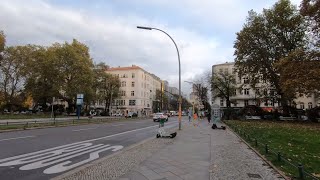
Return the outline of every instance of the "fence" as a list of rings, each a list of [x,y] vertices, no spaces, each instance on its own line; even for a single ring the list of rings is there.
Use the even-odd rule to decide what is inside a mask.
[[[123,118],[119,117],[109,118],[98,117],[96,118],[82,118],[78,119],[74,118],[70,119],[58,119],[60,118],[55,119],[51,119],[43,120],[45,119],[40,120],[36,120],[10,121],[0,120],[0,130],[7,129],[25,129],[33,127],[37,127],[54,126],[64,125],[73,124],[80,124],[95,123],[99,123],[117,120],[131,119],[133,118]]]
[[[295,178],[297,178],[303,180],[320,180],[319,178],[304,170],[304,166],[300,163],[293,163],[288,160],[289,159],[285,157],[283,153],[274,151],[274,150],[269,147],[268,143],[265,143],[258,140],[258,138],[254,137],[253,137],[249,134],[248,134],[240,128],[237,127],[233,125],[228,124],[229,128],[230,127],[245,140],[246,140],[251,144],[252,144],[257,148],[263,148],[265,155],[274,155],[278,162],[288,163],[287,164],[294,168],[296,168],[296,174],[299,176]]]

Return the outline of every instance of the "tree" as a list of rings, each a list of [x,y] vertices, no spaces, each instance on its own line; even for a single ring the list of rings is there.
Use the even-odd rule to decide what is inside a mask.
[[[193,89],[195,94],[198,98],[199,100],[202,104],[203,106],[204,104],[204,109],[207,109],[206,105],[207,107],[208,103],[207,102],[209,101],[208,94],[208,88],[204,86],[200,83],[197,83],[193,84]]]
[[[119,97],[120,87],[121,84],[120,81],[119,77],[110,74],[104,73],[107,75],[103,75],[101,81],[102,86],[100,88],[100,95],[105,102],[105,112],[109,112],[107,113],[110,114],[109,109],[112,102],[112,101],[118,97]]]
[[[60,77],[59,79],[60,66],[59,61],[56,61],[56,56],[55,51],[52,47],[47,48],[39,46],[34,46],[35,49],[31,59],[27,63],[27,69],[28,69],[25,86],[25,91],[29,93],[32,97],[35,104],[39,104],[43,107],[47,107],[47,103],[51,103],[53,97],[62,98],[62,96],[60,92],[62,84]]]
[[[287,107],[287,100],[292,98],[285,94],[281,86],[280,79],[280,73],[275,66],[275,63],[279,61],[280,59],[288,56],[292,52],[299,48],[304,48],[306,42],[306,38],[305,34],[306,30],[306,25],[303,16],[301,16],[295,6],[292,5],[289,0],[279,0],[272,8],[263,10],[263,13],[259,14],[251,10],[242,30],[237,33],[237,38],[234,45],[235,51],[234,55],[236,56],[235,61],[240,76],[249,75],[250,79],[250,84],[254,87],[259,82],[263,80],[267,81],[271,86],[275,88],[281,102],[282,106]]]
[[[303,0],[300,6],[300,11],[303,16],[305,16],[308,21],[309,25],[315,36],[313,36],[313,37],[317,38],[316,43],[319,48],[320,44],[320,5],[320,0]]]
[[[214,72],[212,76],[211,82],[212,94],[213,98],[220,97],[218,98],[226,99],[226,104],[228,108],[231,107],[231,102],[230,97],[234,96],[234,92],[236,91],[236,83],[235,76],[226,72],[217,72],[219,73]]]
[[[301,50],[297,50],[289,55],[289,56],[280,60],[276,65],[280,74],[280,82],[285,93],[294,95],[297,93],[303,94],[310,95],[316,92],[320,92],[320,51],[315,51],[307,52],[302,49]]]
[[[15,101],[17,97],[23,90],[23,84],[25,80],[27,70],[26,65],[30,58],[34,50],[33,46],[16,46],[14,47],[5,47],[3,54],[3,59],[0,63],[0,90],[3,94],[4,98],[4,105],[11,111],[14,105],[18,105],[19,104]]]
[[[89,52],[89,48],[85,45],[74,39],[71,44],[67,43],[61,44],[56,43],[49,49],[52,51],[54,60],[58,65],[59,69],[56,73],[57,77],[59,80],[58,84],[60,85],[61,89],[64,93],[65,98],[71,108],[70,111],[74,107],[76,95],[79,93],[84,93],[84,102],[90,102],[94,93],[92,88],[93,80],[93,63],[90,57]]]
[[[2,58],[2,53],[5,47],[5,43],[6,41],[5,36],[3,32],[4,31],[0,31],[0,62]]]

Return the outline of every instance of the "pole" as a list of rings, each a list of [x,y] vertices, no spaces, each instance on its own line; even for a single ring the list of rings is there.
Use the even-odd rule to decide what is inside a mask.
[[[112,85],[111,88],[111,92],[110,103],[109,112],[109,116],[111,116],[112,106],[112,96],[113,94],[112,89]]]
[[[77,105],[77,111],[78,121],[80,118],[81,105]]]
[[[165,34],[171,39],[175,46],[177,53],[178,57],[179,69],[179,103],[178,101],[179,105],[179,119],[178,117],[179,123],[179,130],[181,130],[181,106],[182,102],[181,93],[181,69],[180,56],[178,48],[175,42],[171,36],[169,34],[162,30],[157,28],[147,27],[138,26],[136,27],[140,29],[151,30],[157,30],[163,32]]]
[[[51,106],[52,106],[51,119],[53,119],[53,107],[54,97],[52,98],[52,102]]]

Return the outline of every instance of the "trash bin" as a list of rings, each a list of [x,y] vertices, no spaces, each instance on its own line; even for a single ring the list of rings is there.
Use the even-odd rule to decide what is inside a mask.
[[[159,127],[164,127],[165,119],[160,119],[159,122]]]

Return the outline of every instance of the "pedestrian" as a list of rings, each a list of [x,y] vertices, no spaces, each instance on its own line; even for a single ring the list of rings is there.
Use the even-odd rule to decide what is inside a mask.
[[[195,126],[199,126],[199,125],[197,121],[198,117],[197,113],[194,113],[193,118],[194,122],[193,120],[193,125]]]
[[[211,113],[209,111],[207,114],[208,122],[208,124],[210,124],[211,118]]]
[[[192,115],[190,110],[188,114],[189,122],[191,122],[191,117]]]

